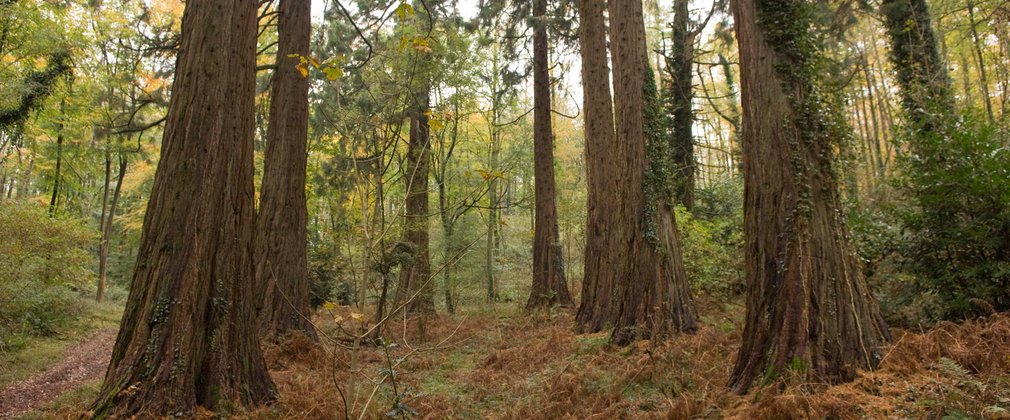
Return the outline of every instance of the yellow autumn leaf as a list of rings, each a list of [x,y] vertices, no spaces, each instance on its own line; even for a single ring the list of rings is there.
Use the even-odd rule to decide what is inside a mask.
[[[428,40],[421,37],[417,37],[412,40],[412,48],[420,52],[431,53],[432,49]]]
[[[404,20],[408,16],[414,14],[414,8],[409,4],[404,2],[397,7],[395,11],[396,14],[400,20]]]
[[[329,80],[335,80],[343,76],[343,70],[339,68],[332,65],[322,68],[322,72],[324,73]]]
[[[308,75],[308,68],[303,64],[305,63],[301,63],[297,65],[296,64],[296,68],[303,78],[306,78]]]

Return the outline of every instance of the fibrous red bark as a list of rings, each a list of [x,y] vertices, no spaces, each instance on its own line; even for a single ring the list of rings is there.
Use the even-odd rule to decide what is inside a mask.
[[[582,71],[585,148],[587,181],[587,224],[584,260],[584,277],[579,308],[576,317],[576,333],[589,333],[601,331],[616,318],[614,309],[613,294],[617,263],[612,254],[620,229],[616,216],[617,203],[613,200],[618,190],[618,175],[609,163],[610,159],[621,159],[621,151],[616,144],[607,50],[607,38],[604,14],[606,3],[601,0],[584,0],[577,2],[579,17],[579,35]]]
[[[533,279],[531,292],[525,308],[530,309],[557,304],[563,306],[573,306],[573,301],[567,285],[559,236],[554,169],[550,82],[548,56],[548,40],[546,28],[546,0],[533,0],[534,30],[534,165],[535,187],[535,213],[533,251]]]
[[[295,69],[299,59],[290,55],[308,56],[311,28],[311,2],[303,0],[281,0],[279,6],[277,67],[273,75],[264,169],[256,227],[256,275],[260,307],[258,313],[260,333],[266,336],[280,336],[296,330],[314,338],[315,330],[310,320],[308,283],[306,177],[308,125],[308,80]]]
[[[834,160],[840,118],[818,85],[817,57],[804,2],[797,0],[734,0],[734,12],[740,55],[743,119],[743,157],[744,161],[747,312],[743,340],[729,384],[738,393],[746,392],[759,377],[766,381],[795,378],[803,382],[834,383],[853,379],[857,368],[873,368],[882,357],[882,346],[891,337],[866,283],[845,227]]]
[[[211,0],[187,2],[173,88],[162,144],[162,152],[146,214],[130,293],[104,384],[91,410],[97,416],[190,416],[198,405],[217,411],[235,404],[254,405],[271,401],[276,395],[259,348],[255,324],[253,241],[253,156],[256,32],[257,3],[243,0]]]

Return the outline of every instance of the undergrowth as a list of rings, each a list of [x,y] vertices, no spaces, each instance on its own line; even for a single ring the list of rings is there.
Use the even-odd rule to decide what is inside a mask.
[[[515,419],[600,418],[739,418],[1005,418],[1010,406],[1010,316],[1000,315],[961,324],[943,323],[927,333],[900,332],[877,371],[861,373],[854,382],[841,385],[805,384],[786,387],[775,383],[739,397],[725,388],[740,338],[735,313],[708,313],[705,318],[726,320],[717,326],[703,326],[697,334],[677,337],[662,343],[640,342],[624,349],[608,345],[606,334],[573,335],[571,315],[524,315],[514,312],[503,314],[482,313],[427,321],[425,343],[417,342],[416,321],[396,322],[384,331],[388,339],[399,343],[390,349],[390,360],[406,360],[395,370],[396,394],[388,381],[377,384],[388,362],[381,347],[364,347],[351,362],[352,351],[340,347],[333,365],[323,361],[334,350],[297,339],[268,351],[273,375],[283,397],[277,405],[248,413],[253,418],[344,418],[344,406],[334,384],[339,384],[352,408],[349,416],[357,419],[368,396],[373,395],[363,418],[511,418]],[[411,350],[448,339],[440,348],[407,356]],[[355,390],[348,387],[350,377],[356,377]]]
[[[562,311],[527,315],[517,309],[480,312],[426,320],[424,341],[418,339],[418,319],[394,320],[383,331],[385,346],[364,342],[355,350],[354,343],[325,339],[339,337],[340,331],[362,331],[357,319],[369,319],[350,307],[339,307],[316,320],[324,342],[321,346],[299,335],[265,347],[265,356],[280,395],[277,404],[234,415],[238,418],[269,419],[345,419],[345,399],[348,418],[486,418],[518,419],[651,418],[689,419],[817,419],[898,418],[953,419],[966,418],[1007,419],[1010,408],[1010,315],[998,314],[961,324],[942,323],[926,333],[899,331],[876,372],[860,372],[854,382],[833,386],[813,383],[784,386],[776,382],[739,397],[725,388],[740,338],[739,313],[704,313],[706,320],[723,320],[722,324],[707,323],[695,334],[676,337],[661,343],[640,342],[625,348],[609,346],[606,334],[573,335],[571,315]],[[64,417],[80,411],[88,400],[88,387],[64,399],[68,406],[48,408],[44,413]]]

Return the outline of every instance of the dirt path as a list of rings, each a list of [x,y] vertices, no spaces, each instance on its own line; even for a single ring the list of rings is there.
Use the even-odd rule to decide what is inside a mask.
[[[102,329],[69,348],[60,360],[42,372],[22,381],[11,384],[0,391],[0,418],[12,418],[52,401],[67,391],[99,378],[103,375],[110,358],[116,334],[115,329]]]

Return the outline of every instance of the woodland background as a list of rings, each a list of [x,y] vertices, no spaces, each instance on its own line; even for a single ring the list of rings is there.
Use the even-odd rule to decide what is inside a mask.
[[[531,320],[520,317],[533,278],[534,198],[532,31],[528,5],[492,0],[462,7],[447,1],[417,5],[359,0],[345,4],[326,2],[311,27],[310,55],[277,56],[276,3],[263,2],[259,16],[254,186],[261,188],[273,72],[279,66],[295,67],[309,82],[307,178],[309,289],[321,332],[363,327],[383,297],[392,293],[401,264],[418,250],[403,243],[411,163],[403,112],[420,79],[429,83],[429,107],[423,110],[430,133],[427,229],[437,320],[408,328],[423,341],[453,339],[449,352],[402,359],[404,379],[414,391],[383,390],[378,398],[397,415],[431,413],[517,417],[536,412],[573,415],[599,413],[616,406],[640,415],[662,411],[718,416],[751,408],[743,402],[720,403],[727,373],[702,373],[698,365],[728,365],[743,324],[745,284],[739,52],[729,2],[645,1],[647,51],[660,100],[655,104],[669,122],[659,135],[673,139],[675,210],[686,272],[704,328],[651,353],[615,349],[598,335],[573,336],[569,310],[555,306]],[[939,56],[950,79],[952,103],[958,114],[945,136],[915,131],[899,92],[901,74],[892,62],[886,15],[874,1],[814,1],[817,44],[832,65],[823,79],[850,130],[835,149],[845,219],[865,276],[889,325],[920,335],[896,335],[895,355],[917,351],[933,363],[914,358],[850,387],[861,398],[836,392],[807,399],[801,391],[763,407],[769,417],[788,406],[814,416],[887,396],[922,393],[906,413],[1005,417],[1010,379],[987,354],[1007,343],[1008,320],[992,314],[1010,309],[1010,7],[1001,0],[934,0],[926,2]],[[0,0],[0,363],[0,387],[25,378],[75,340],[117,321],[129,288],[161,147],[184,5],[173,0],[119,1]],[[569,289],[579,300],[586,243],[587,183],[577,12],[571,1],[547,2],[558,238]],[[270,369],[289,372],[279,380],[282,393],[334,392],[346,382],[327,378],[338,349],[298,349],[298,342],[267,350]],[[309,397],[285,401],[293,413],[338,411]],[[381,349],[362,353],[366,363],[380,365],[392,357]],[[461,382],[503,386],[496,392],[452,388]],[[458,394],[486,404],[468,412]],[[518,404],[493,396],[523,395]],[[95,389],[85,389],[77,399],[92,399]],[[651,373],[634,369],[648,359]],[[482,377],[457,378],[470,369]],[[33,351],[41,361],[24,361]],[[587,374],[570,375],[580,365]]]

